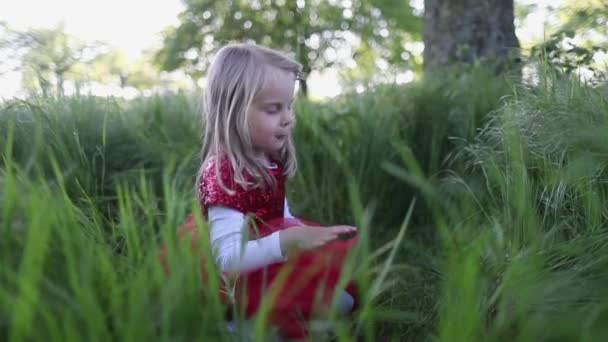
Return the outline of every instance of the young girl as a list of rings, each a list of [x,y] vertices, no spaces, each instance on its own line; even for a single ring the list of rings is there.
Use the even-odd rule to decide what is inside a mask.
[[[197,179],[199,200],[208,222],[210,239],[216,263],[220,271],[236,277],[236,299],[248,317],[258,312],[262,299],[276,288],[278,292],[272,303],[269,315],[270,320],[286,338],[301,338],[307,335],[306,322],[327,312],[337,283],[344,258],[356,239],[338,239],[343,234],[354,234],[357,228],[349,226],[321,227],[312,223],[296,219],[291,215],[285,195],[285,180],[296,172],[296,160],[291,131],[295,123],[293,107],[295,84],[301,74],[301,65],[277,51],[250,44],[227,45],[219,51],[210,67],[203,101],[204,109],[204,137],[201,155],[202,163]],[[350,286],[339,294],[338,312],[349,313],[355,304],[354,292]]]

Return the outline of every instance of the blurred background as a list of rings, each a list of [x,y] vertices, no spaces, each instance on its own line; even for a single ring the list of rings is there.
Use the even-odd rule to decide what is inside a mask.
[[[191,1],[167,0],[152,3],[141,0],[97,2],[91,1],[61,0],[52,2],[25,0],[21,1],[3,1],[0,7],[0,98],[25,97],[32,94],[84,94],[120,96],[126,98],[170,91],[194,91],[204,83],[204,72],[214,51],[223,43],[230,41],[252,41],[288,51],[304,64],[308,72],[307,89],[311,98],[320,99],[334,96],[351,89],[362,91],[371,85],[381,83],[406,83],[421,78],[424,43],[423,35],[424,5],[423,0],[265,1]],[[515,32],[526,57],[532,48],[552,40],[555,47],[564,50],[573,47],[594,50],[586,64],[596,68],[604,66],[606,37],[605,5],[602,1],[544,0],[516,0],[511,14],[501,14],[502,7],[491,4],[483,10],[490,16],[514,16]],[[469,24],[461,30],[474,30],[476,35],[490,34],[491,27]],[[461,11],[451,9],[448,15],[465,19]],[[464,1],[462,11],[470,9]],[[428,17],[428,21],[441,19]]]
[[[224,42],[253,42],[285,50],[304,65],[307,77],[299,83],[295,137],[299,169],[286,188],[294,215],[324,224],[353,224],[359,228],[359,244],[343,270],[360,288],[361,309],[348,318],[330,317],[332,330],[313,340],[344,341],[608,341],[608,90],[607,84],[608,0],[515,1],[511,0],[163,0],[50,1],[2,0],[0,6],[0,341],[106,341],[277,340],[262,314],[248,320],[235,310],[236,334],[226,330],[226,311],[235,301],[221,302],[213,283],[200,279],[200,256],[212,261],[211,248],[190,249],[175,233],[189,213],[200,214],[194,186],[199,163],[202,125],[199,99],[210,58]],[[166,277],[158,261],[159,246],[165,244],[171,276]],[[217,271],[208,263],[204,271],[217,276]],[[198,235],[202,247],[207,234]]]

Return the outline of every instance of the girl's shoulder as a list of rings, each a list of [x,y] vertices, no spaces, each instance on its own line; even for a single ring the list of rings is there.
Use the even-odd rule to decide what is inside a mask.
[[[234,176],[234,172],[231,164],[228,159],[221,159],[215,158],[207,161],[203,164],[199,187],[199,197],[202,207],[206,209],[212,206],[222,206],[235,209],[244,213],[253,212],[256,216],[263,217],[267,216],[269,208],[277,212],[282,211],[284,203],[285,180],[281,173],[281,165],[279,164],[268,170],[278,181],[271,187],[248,187],[241,184]],[[251,181],[251,177],[247,177],[245,181]]]
[[[212,157],[204,162],[202,170],[201,180],[211,181],[214,179],[220,180],[226,185],[236,186],[234,170],[232,165],[227,157]],[[282,163],[278,160],[272,159],[270,165],[266,170],[274,177],[278,179],[282,178],[284,167]],[[246,182],[250,182],[253,186],[255,183],[254,178],[244,170],[242,176]]]
[[[230,191],[236,190],[234,184],[233,170],[229,161],[225,158],[213,157],[204,162],[200,179],[200,186],[214,187],[218,186],[225,187]]]
[[[228,160],[214,158],[205,162],[203,166],[198,189],[199,200],[204,208],[216,205],[224,206],[236,209],[240,211],[244,211],[241,201],[243,196],[246,191],[235,182],[232,173],[232,169]]]
[[[231,170],[230,164],[227,158],[213,157],[208,158],[203,164],[203,168],[202,169],[203,175],[210,174],[212,173],[216,175],[218,171],[222,173],[230,172]]]

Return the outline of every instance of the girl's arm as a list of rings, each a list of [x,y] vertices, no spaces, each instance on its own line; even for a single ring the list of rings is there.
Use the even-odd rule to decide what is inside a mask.
[[[245,242],[243,245],[243,229],[247,229],[245,225],[245,215],[237,210],[225,207],[217,206],[213,206],[208,209],[208,218],[211,244],[215,255],[216,264],[221,271],[226,272],[244,272],[266,266],[270,264],[285,261],[281,248],[279,232],[276,232],[263,238]]]

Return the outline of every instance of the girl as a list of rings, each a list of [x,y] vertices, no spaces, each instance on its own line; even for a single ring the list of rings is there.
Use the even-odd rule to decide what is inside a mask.
[[[216,263],[220,271],[226,274],[236,275],[236,300],[244,309],[247,317],[256,313],[263,298],[275,287],[278,291],[269,314],[270,322],[276,325],[284,337],[301,338],[307,335],[306,322],[312,318],[327,313],[346,253],[356,240],[338,239],[343,234],[354,234],[357,228],[349,226],[320,227],[311,223],[296,219],[291,215],[285,195],[285,180],[296,172],[296,161],[291,132],[295,122],[293,108],[295,84],[301,74],[301,65],[277,51],[251,44],[236,44],[223,47],[217,54],[209,70],[203,101],[204,111],[204,136],[201,156],[202,162],[197,181],[200,204],[208,222],[210,239]],[[338,312],[349,313],[356,303],[354,293],[351,285],[339,295]]]

